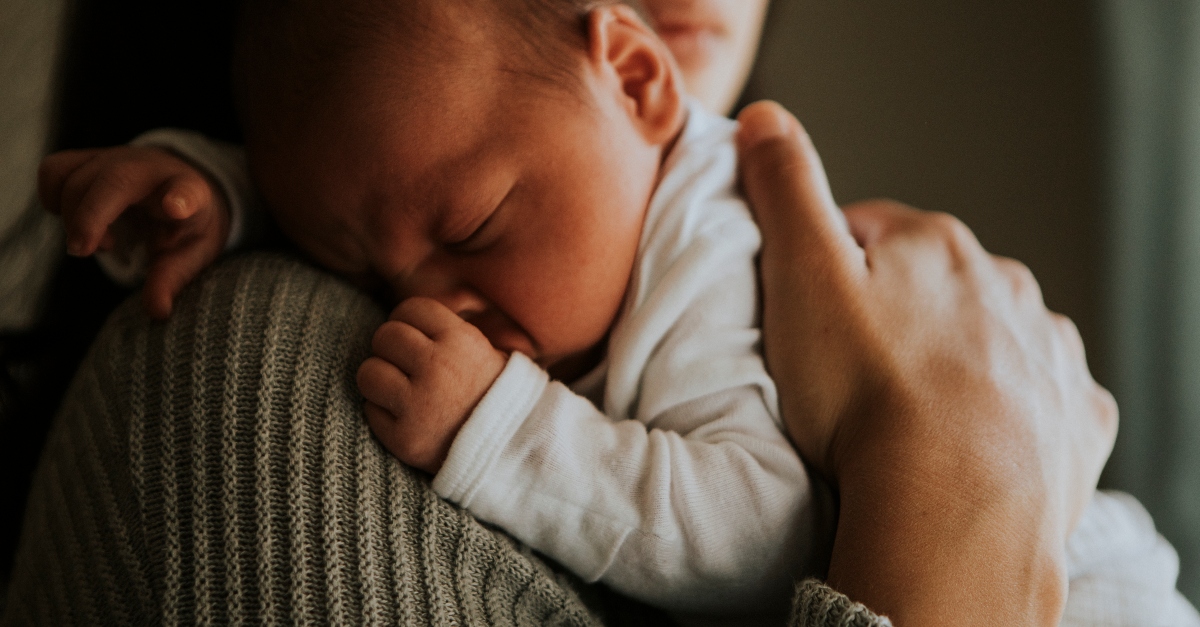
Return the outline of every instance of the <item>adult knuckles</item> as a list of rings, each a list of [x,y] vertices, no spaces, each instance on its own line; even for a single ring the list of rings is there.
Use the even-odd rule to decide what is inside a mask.
[[[966,257],[974,255],[983,250],[974,234],[966,224],[956,217],[950,214],[941,212],[929,212],[924,214],[924,221],[929,232],[946,243],[948,249],[958,256]]]
[[[1030,302],[1041,305],[1043,301],[1041,287],[1033,273],[1026,265],[1014,259],[1003,257],[994,257],[994,262],[998,269],[1008,278],[1011,283],[1014,294],[1019,298],[1026,299]],[[1073,322],[1069,326],[1074,327]],[[1070,323],[1069,319],[1065,320]]]
[[[1094,403],[1097,409],[1097,422],[1109,450],[1113,447],[1119,426],[1119,407],[1115,398],[1110,391],[1098,384],[1094,384],[1093,397]]]
[[[1075,350],[1077,354],[1081,356],[1085,354],[1083,339],[1076,324],[1068,317],[1062,314],[1055,312],[1049,312],[1052,320],[1057,328],[1060,335]],[[1086,362],[1080,365],[1086,369]]]
[[[857,201],[844,206],[843,211],[848,214],[855,213],[860,213],[880,218],[884,218],[888,216],[898,216],[913,213],[923,213],[922,211],[900,201],[890,198],[882,197]]]

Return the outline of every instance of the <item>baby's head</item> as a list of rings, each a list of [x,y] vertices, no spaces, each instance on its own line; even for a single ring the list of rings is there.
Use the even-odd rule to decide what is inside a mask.
[[[558,376],[570,378],[592,359],[619,311],[631,273],[645,213],[663,158],[684,123],[680,78],[667,49],[631,8],[611,0],[252,0],[244,15],[236,73],[252,172],[283,230],[318,261],[347,276],[380,278],[396,299],[431,296],[480,328],[498,349],[524,352]]]

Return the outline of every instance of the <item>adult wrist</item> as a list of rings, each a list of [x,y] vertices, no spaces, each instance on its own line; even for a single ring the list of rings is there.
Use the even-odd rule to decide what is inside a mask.
[[[829,573],[829,585],[900,624],[1034,624],[1057,625],[1066,599],[1065,543],[1059,525],[1035,482],[1028,481],[1030,469],[997,464],[989,456],[974,456],[972,449],[958,450],[930,441],[924,447],[896,440],[875,447],[865,446],[839,460],[837,483],[841,498],[838,526]]]

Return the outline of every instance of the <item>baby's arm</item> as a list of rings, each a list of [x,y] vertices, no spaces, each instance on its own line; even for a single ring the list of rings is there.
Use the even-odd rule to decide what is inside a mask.
[[[748,384],[708,394],[662,412],[651,429],[637,420],[613,421],[519,353],[507,359],[476,328],[433,299],[415,298],[402,302],[372,337],[372,355],[359,369],[357,380],[370,427],[382,444],[403,463],[436,474],[434,490],[574,570],[589,581],[601,580],[626,594],[668,608],[695,611],[765,610],[764,601],[783,601],[816,531],[807,479],[797,457],[770,418],[760,389]]]
[[[145,278],[144,302],[153,317],[168,317],[175,295],[225,250],[241,240],[255,198],[241,150],[191,132],[166,129],[144,134],[130,145],[104,149],[63,151],[45,159],[39,172],[39,195],[46,209],[61,216],[67,233],[68,253],[77,256],[95,255],[113,280],[131,286]]]
[[[602,581],[630,596],[670,609],[700,612],[768,611],[770,602],[782,602],[801,564],[813,561],[812,547],[821,544],[821,512],[804,470],[788,442],[763,414],[760,392],[748,386],[716,393],[663,412],[652,430],[636,420],[613,421],[519,353],[505,360],[476,329],[433,300],[413,299],[402,304],[372,340],[374,356],[362,365],[357,378],[371,428],[387,449],[405,463],[436,474],[434,488],[440,494],[560,562],[589,581]]]
[[[455,441],[445,465],[433,480],[436,492],[556,560],[589,582],[600,581],[627,595],[668,610],[701,613],[781,612],[795,576],[815,562],[813,549],[828,543],[821,504],[789,442],[767,421],[760,420],[761,396],[749,388],[722,391],[677,407],[660,416],[661,428],[650,428],[636,420],[613,420],[519,354],[515,354]]]
[[[828,511],[772,414],[774,391],[756,349],[753,241],[733,255],[700,254],[708,263],[684,263],[658,295],[680,286],[686,296],[668,299],[680,307],[647,307],[664,315],[630,316],[625,329],[614,330],[609,361],[609,385],[637,369],[645,383],[627,421],[610,418],[520,354],[512,355],[495,381],[494,351],[481,336],[452,351],[438,336],[467,335],[471,327],[443,308],[439,321],[402,340],[400,328],[376,334],[376,358],[360,369],[359,382],[364,397],[390,414],[371,418],[376,435],[402,459],[436,473],[434,490],[592,581],[600,580],[629,595],[666,608],[699,612],[770,611],[769,601],[785,604],[793,576],[801,566],[815,566],[814,547],[828,546]],[[417,367],[445,371],[442,382],[410,401],[420,379],[404,372]],[[639,353],[628,339],[654,336],[646,328],[664,325],[648,356],[623,361],[618,356]],[[393,346],[425,345],[430,352],[407,355],[379,347],[386,335]],[[739,237],[737,232],[713,232],[712,241]],[[474,362],[465,356],[473,352],[484,361]]]

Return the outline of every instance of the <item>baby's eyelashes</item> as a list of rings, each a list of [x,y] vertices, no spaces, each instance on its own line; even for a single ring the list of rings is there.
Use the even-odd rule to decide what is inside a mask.
[[[471,254],[479,252],[491,245],[498,235],[495,217],[499,214],[517,187],[513,185],[508,187],[503,196],[498,197],[491,203],[482,206],[487,210],[476,212],[459,234],[451,236],[445,239],[443,244],[448,252],[460,254]]]
[[[451,252],[462,254],[467,254],[481,250],[486,247],[488,227],[490,226],[494,212],[492,212],[471,232],[464,237],[455,241],[449,241],[445,243],[445,247]]]

